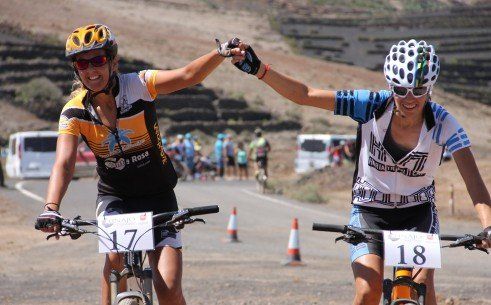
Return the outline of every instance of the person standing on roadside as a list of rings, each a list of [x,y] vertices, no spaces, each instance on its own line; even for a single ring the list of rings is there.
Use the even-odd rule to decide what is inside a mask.
[[[168,156],[163,149],[155,106],[156,96],[171,93],[200,83],[221,64],[226,57],[234,56],[243,58],[244,52],[235,47],[237,38],[222,44],[218,43],[218,47],[181,68],[170,70],[146,70],[134,73],[119,73],[116,38],[107,26],[100,24],[92,24],[75,29],[69,36],[66,42],[65,54],[72,64],[76,77],[76,90],[72,92],[70,101],[65,105],[60,116],[55,162],[49,182],[44,210],[36,221],[36,227],[47,233],[59,232],[60,206],[74,172],[78,140],[80,135],[96,156],[99,176],[96,215],[107,215],[153,211],[154,214],[179,210],[174,189],[177,182],[177,176]],[[162,228],[155,228],[155,250],[147,252],[152,269],[155,290],[159,304],[185,305],[181,282],[183,269],[180,233],[168,231]],[[122,253],[112,252],[106,256],[101,284],[102,290],[102,304],[109,305],[110,301],[109,277],[111,270],[121,271],[124,267]],[[126,289],[126,282],[122,279],[120,290]]]
[[[224,144],[226,155],[226,176],[231,177],[235,178],[236,176],[236,172],[235,151],[235,145],[230,134],[227,134],[225,140]]]
[[[244,143],[242,141],[238,143],[237,159],[238,169],[238,174],[239,180],[242,180],[243,176],[247,181],[248,177],[248,158],[247,153],[244,147]]]
[[[184,145],[184,153],[186,165],[189,171],[190,176],[194,179],[195,162],[194,157],[195,159],[195,154],[194,143],[193,138],[191,133],[187,133],[185,134]]]
[[[221,179],[223,178],[224,174],[224,159],[225,155],[224,150],[224,141],[225,136],[222,132],[217,135],[217,139],[215,143],[214,150],[215,155],[217,172],[217,176]]]

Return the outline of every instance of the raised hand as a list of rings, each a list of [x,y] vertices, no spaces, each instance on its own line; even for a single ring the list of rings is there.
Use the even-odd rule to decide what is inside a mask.
[[[218,54],[224,57],[231,57],[235,55],[236,53],[237,52],[233,51],[234,49],[238,48],[240,43],[240,39],[236,37],[231,39],[224,43],[221,43],[219,39],[215,38],[215,39],[217,46],[217,50]]]
[[[234,56],[232,63],[240,70],[249,74],[256,75],[259,70],[261,65],[261,61],[255,53],[251,46],[244,43],[240,41],[239,45],[238,45],[240,49],[245,51],[245,56],[240,58]]]

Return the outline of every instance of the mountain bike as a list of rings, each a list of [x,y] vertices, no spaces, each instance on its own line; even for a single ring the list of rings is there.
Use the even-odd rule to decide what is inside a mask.
[[[163,227],[167,229],[177,231],[183,229],[185,225],[197,222],[205,223],[205,220],[198,218],[191,218],[194,216],[207,214],[218,213],[220,208],[216,205],[211,205],[185,209],[178,211],[164,213],[153,215],[153,226],[138,237],[133,234],[130,245],[125,247],[124,258],[124,267],[122,271],[112,270],[109,278],[110,286],[110,299],[112,305],[153,305],[153,294],[152,283],[153,273],[150,267],[144,268],[145,257],[143,255],[143,251],[134,249],[143,235],[158,227]],[[57,236],[69,236],[73,239],[77,239],[84,234],[92,234],[107,240],[115,246],[122,246],[116,239],[116,235],[101,235],[100,232],[87,230],[81,227],[87,226],[91,226],[99,228],[104,225],[96,220],[83,220],[78,216],[72,219],[64,218],[60,218],[58,225],[62,228],[59,232],[48,235],[47,239]],[[134,277],[137,285],[136,290],[118,291],[119,283],[122,279],[128,279]],[[125,230],[131,233],[135,230]],[[36,230],[41,228],[36,225]]]
[[[383,279],[383,305],[393,305],[408,304],[425,305],[426,287],[424,283],[416,283],[414,280],[422,269],[420,268],[413,277],[413,271],[414,267],[410,266],[393,265],[393,275],[392,279]],[[325,231],[329,232],[342,233],[342,235],[336,238],[335,242],[341,240],[354,245],[364,242],[383,242],[380,238],[387,231],[372,229],[361,228],[349,225],[340,225],[313,223],[313,231]],[[469,250],[480,250],[489,254],[487,250],[475,246],[486,238],[484,232],[477,235],[466,234],[461,236],[444,234],[439,235],[439,240],[452,241],[454,242],[442,247],[463,247]],[[414,251],[420,256],[415,256],[418,261],[423,259],[424,247]],[[401,253],[405,248],[400,246]],[[408,233],[413,231],[407,231]]]

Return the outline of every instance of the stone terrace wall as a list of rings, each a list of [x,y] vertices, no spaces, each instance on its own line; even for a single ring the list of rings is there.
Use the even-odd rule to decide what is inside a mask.
[[[485,103],[491,103],[487,98],[491,93],[491,5],[451,8],[446,10],[426,13],[420,13],[372,18],[363,17],[358,18],[303,17],[296,15],[292,15],[282,18],[280,29],[282,34],[294,39],[301,50],[307,55],[322,58],[328,60],[361,66],[378,71],[382,71],[382,66],[390,46],[403,39],[407,40],[411,38],[422,39],[434,45],[442,61],[441,73],[437,86],[441,87],[450,92]]]

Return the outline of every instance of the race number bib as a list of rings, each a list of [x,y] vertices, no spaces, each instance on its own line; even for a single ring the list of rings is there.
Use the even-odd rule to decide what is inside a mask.
[[[153,212],[145,212],[143,213],[138,213],[111,215],[100,215],[97,219],[98,223],[99,245],[99,253],[118,252],[124,252],[130,250],[141,251],[154,249],[154,239],[152,227],[153,223]]]
[[[388,266],[414,267],[419,268],[441,268],[441,254],[440,241],[438,235],[434,234],[410,231],[383,231],[384,247],[385,265]]]

